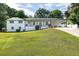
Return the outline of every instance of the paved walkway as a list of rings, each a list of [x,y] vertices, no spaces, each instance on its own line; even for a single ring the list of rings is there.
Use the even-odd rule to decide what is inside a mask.
[[[66,32],[75,36],[79,37],[79,29],[77,28],[56,28],[56,29]]]

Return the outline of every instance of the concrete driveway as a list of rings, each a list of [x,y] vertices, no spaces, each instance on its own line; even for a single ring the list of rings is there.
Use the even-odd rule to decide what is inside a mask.
[[[75,36],[79,37],[79,28],[56,28],[56,29],[66,32]]]

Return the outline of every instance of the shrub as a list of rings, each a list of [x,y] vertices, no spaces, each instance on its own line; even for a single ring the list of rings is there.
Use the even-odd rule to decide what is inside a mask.
[[[25,29],[23,29],[23,32],[25,32]]]
[[[51,28],[53,26],[50,24],[48,24],[49,28]]]
[[[38,26],[37,24],[35,27],[36,30],[39,30],[40,28],[39,24]]]
[[[20,29],[16,29],[16,32],[20,32]]]

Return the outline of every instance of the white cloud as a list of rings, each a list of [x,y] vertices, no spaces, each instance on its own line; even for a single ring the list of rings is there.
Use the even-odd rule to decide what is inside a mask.
[[[24,11],[26,15],[30,15],[34,16],[34,12],[31,11],[31,10],[23,8],[19,8],[19,4],[15,3],[6,3],[9,7],[14,8],[18,10],[23,10]],[[33,7],[29,4],[26,6],[31,7]]]
[[[5,0],[0,0],[0,3],[5,3],[7,1]]]
[[[28,15],[34,16],[34,12],[30,11],[32,10],[26,9],[21,8],[23,11],[24,9],[25,14]]]
[[[46,9],[50,9],[52,7],[53,3],[52,4],[50,3],[46,3],[48,4],[44,4],[44,5]]]
[[[51,8],[53,4],[49,3],[44,3],[46,4],[41,4],[37,5],[41,8],[51,9],[49,8]]]
[[[33,10],[30,10],[33,9],[34,6],[37,9],[39,7],[39,8],[46,8],[46,9],[51,10],[51,9],[56,9],[57,8],[57,9],[60,9],[60,10],[65,11],[69,4],[64,4],[64,3],[61,3],[61,4],[55,4],[55,3],[45,3],[45,4],[38,4],[38,7],[35,5],[32,6],[32,4],[25,4],[23,7],[20,7],[21,5],[16,3],[6,3],[7,5],[10,6],[11,8],[14,8],[18,10],[23,10],[25,12],[26,15],[31,15],[34,16],[34,13]],[[54,7],[52,8],[52,6]],[[28,7],[27,9],[26,7]],[[32,8],[30,9],[30,8]]]
[[[45,7],[41,4],[37,5],[41,8],[43,8]]]
[[[31,4],[27,4],[27,7],[31,8],[33,6]]]
[[[47,7],[52,7],[53,4],[49,3],[45,4],[43,4]]]
[[[9,7],[14,8],[18,10],[20,10],[19,5],[15,3],[6,3]]]

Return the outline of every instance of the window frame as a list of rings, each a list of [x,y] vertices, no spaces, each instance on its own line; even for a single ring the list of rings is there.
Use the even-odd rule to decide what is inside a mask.
[[[23,21],[21,20],[19,20],[18,23],[23,23]]]
[[[28,24],[25,24],[25,26],[28,26]]]
[[[14,20],[10,20],[10,23],[14,23]]]
[[[33,21],[33,25],[35,25],[35,21]]]
[[[12,25],[11,29],[14,30],[14,27]]]
[[[23,27],[19,26],[19,30],[20,29]]]

